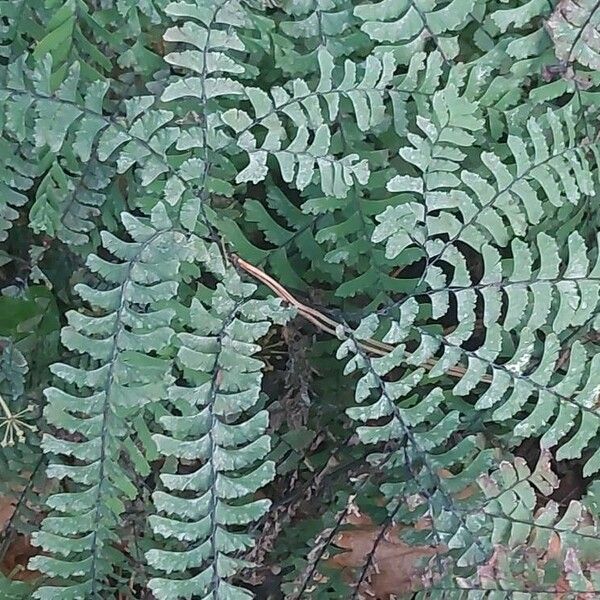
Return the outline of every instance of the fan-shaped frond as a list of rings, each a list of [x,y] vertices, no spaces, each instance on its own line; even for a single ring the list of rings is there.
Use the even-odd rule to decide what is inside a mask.
[[[498,323],[488,325],[484,339],[476,350],[467,350],[462,346],[473,334],[471,313],[462,316],[460,303],[458,309],[459,324],[452,332],[442,335],[432,332],[429,327],[417,324],[418,305],[413,301],[402,306],[401,318],[383,327],[383,342],[398,345],[388,354],[374,360],[381,361],[388,371],[401,366],[418,368],[414,375],[410,369],[405,382],[398,386],[405,397],[418,385],[422,386],[428,382],[435,384],[438,377],[446,375],[458,376],[459,382],[452,381],[448,388],[456,397],[467,397],[477,389],[477,400],[473,407],[478,411],[485,411],[484,419],[509,427],[513,435],[522,438],[541,436],[542,444],[547,448],[559,445],[556,456],[559,460],[579,457],[599,432],[600,416],[595,409],[600,381],[595,357],[586,365],[587,350],[578,342],[573,343],[567,365],[563,373],[559,339],[555,333],[548,333],[542,340],[527,328],[522,329],[516,348],[509,343]],[[364,320],[355,334],[371,337],[380,325],[380,320],[372,315]],[[584,473],[594,474],[600,467],[600,452],[596,451],[587,460]],[[422,398],[423,405],[414,407],[415,411],[428,413],[427,404]],[[369,407],[368,418],[375,418],[376,404]],[[518,414],[530,405],[527,416],[520,419]]]
[[[288,90],[284,87],[272,88],[270,95],[257,88],[246,88],[245,93],[253,106],[255,118],[251,118],[247,112],[235,108],[222,114],[223,121],[237,133],[237,145],[248,154],[249,165],[236,176],[236,182],[250,181],[257,183],[265,178],[267,171],[267,159],[270,154],[276,158],[284,180],[302,190],[312,182],[317,168],[323,193],[329,196],[345,197],[355,178],[360,184],[366,184],[369,176],[368,162],[354,153],[337,159],[332,152],[332,132],[327,123],[335,120],[338,115],[341,98],[347,98],[353,106],[359,129],[365,131],[376,127],[385,117],[384,97],[393,73],[394,63],[390,55],[385,55],[381,61],[372,55],[365,63],[362,75],[358,77],[355,63],[346,60],[343,77],[337,86],[333,82],[334,64],[331,55],[324,49],[320,49],[318,54],[321,73],[317,89],[311,90],[304,80],[293,80]],[[286,145],[282,143],[288,136],[283,120],[283,115],[292,122],[295,130],[293,139]],[[258,142],[255,131],[259,125],[267,131],[262,143]]]
[[[482,276],[475,282],[468,268],[468,258],[458,251],[447,253],[445,262],[452,267],[452,274],[449,278],[442,268],[431,270],[425,280],[429,289],[415,292],[399,301],[396,306],[410,303],[406,310],[412,311],[415,296],[427,298],[431,305],[431,317],[437,320],[449,314],[452,297],[459,312],[459,327],[453,335],[466,341],[473,333],[477,314],[481,314],[484,327],[491,327],[498,323],[507,331],[525,327],[531,331],[548,326],[558,335],[569,328],[582,326],[593,318],[597,309],[600,287],[598,257],[591,266],[585,242],[577,232],[573,232],[568,238],[568,259],[563,263],[560,258],[558,244],[545,233],[538,234],[535,253],[523,239],[514,238],[511,243],[511,258],[503,260],[497,249],[487,244],[482,247]]]
[[[379,218],[383,222],[375,232],[376,241],[387,240],[387,254],[395,257],[412,242],[406,237],[406,226],[401,225],[409,209],[415,216],[408,219],[414,237],[420,239],[428,260],[426,277],[437,278],[430,270],[437,269],[438,262],[456,253],[456,242],[463,242],[477,250],[490,239],[499,247],[505,246],[513,235],[524,236],[530,224],[537,225],[552,207],[559,208],[567,202],[577,204],[585,196],[593,193],[594,185],[587,151],[597,152],[596,142],[588,139],[578,140],[574,137],[575,123],[572,114],[564,113],[567,134],[557,114],[548,112],[545,120],[548,125],[532,118],[527,121],[527,128],[534,147],[530,148],[519,136],[509,135],[507,143],[512,155],[513,164],[508,164],[493,152],[482,152],[481,160],[495,181],[491,184],[479,174],[462,169],[459,179],[452,173],[462,166],[467,156],[460,148],[460,144],[468,145],[470,137],[459,129],[448,133],[451,142],[431,151],[440,153],[440,159],[436,162],[446,170],[435,174],[435,189],[430,192],[419,179],[412,176],[397,176],[388,183],[389,190],[409,192],[418,201],[396,209],[390,209]],[[411,148],[401,150],[401,156],[421,170],[435,155],[422,159],[419,146],[416,151]],[[432,147],[430,142],[421,142],[422,138],[412,137],[413,144],[426,144],[426,148]],[[437,128],[432,126],[430,135],[435,139]],[[448,241],[442,241],[441,235],[448,236]],[[550,140],[545,136],[549,128]]]

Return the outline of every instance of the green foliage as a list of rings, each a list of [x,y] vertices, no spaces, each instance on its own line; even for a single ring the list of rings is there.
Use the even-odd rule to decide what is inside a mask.
[[[1,597],[52,599],[116,598],[201,599],[405,597],[523,599],[598,593],[600,420],[598,191],[600,51],[598,3],[585,0],[385,0],[374,3],[345,0],[0,0],[0,441],[1,497],[11,513],[0,524],[0,556],[8,557],[17,539],[32,543],[27,584],[3,566],[0,572]],[[381,546],[408,547],[401,560],[415,568],[391,590],[380,587],[400,570],[381,558]],[[335,550],[341,530],[351,539],[352,568],[339,571],[345,554]]]
[[[145,463],[131,437],[129,423],[142,413],[147,405],[163,399],[172,380],[167,352],[174,333],[170,326],[175,311],[167,305],[176,297],[181,263],[192,260],[194,253],[193,241],[174,229],[162,204],[157,204],[148,223],[127,213],[122,215],[123,225],[133,241],[126,242],[107,232],[103,236],[103,247],[117,259],[114,263],[93,254],[88,257],[87,266],[110,286],[102,290],[80,283],[75,289],[93,312],[68,312],[69,325],[62,330],[62,343],[82,356],[76,365],[57,363],[52,366],[52,373],[63,382],[65,389],[50,387],[46,389],[45,419],[63,432],[60,436],[45,433],[41,442],[44,451],[53,455],[47,471],[51,477],[72,482],[77,487],[51,496],[47,502],[53,512],[45,519],[41,530],[34,534],[33,542],[55,556],[36,556],[31,565],[65,583],[59,587],[42,587],[35,592],[38,598],[68,597],[97,597],[101,595],[103,582],[113,572],[120,557],[110,545],[116,541],[114,527],[125,508],[124,500],[134,500],[139,493],[122,463],[126,458],[143,469]]]
[[[155,434],[153,439],[160,454],[175,459],[182,465],[189,461],[201,461],[202,467],[186,473],[177,472],[177,463],[172,463],[160,477],[167,491],[155,491],[153,498],[156,510],[166,516],[152,515],[149,524],[159,537],[179,542],[181,549],[152,549],[146,555],[150,565],[174,577],[150,579],[148,585],[158,599],[211,595],[216,598],[251,597],[250,593],[235,589],[226,579],[250,564],[234,557],[237,552],[253,545],[252,537],[234,530],[257,520],[269,509],[270,501],[266,499],[251,500],[253,494],[274,478],[274,462],[265,459],[270,449],[267,409],[254,410],[260,396],[263,363],[252,356],[261,348],[255,342],[265,335],[270,327],[269,319],[280,322],[286,318],[284,310],[278,308],[276,303],[251,299],[255,286],[241,282],[234,270],[227,270],[206,306],[197,298],[193,298],[187,321],[195,333],[180,333],[177,362],[190,386],[174,386],[169,389],[169,402],[178,413],[161,416],[160,422],[169,435]],[[201,569],[195,576],[189,575],[193,569]],[[186,495],[190,491],[195,492],[192,498]]]
[[[475,0],[454,0],[448,3],[434,1],[410,0],[399,2],[384,0],[373,5],[359,5],[354,10],[354,14],[363,22],[361,28],[371,39],[384,44],[378,48],[382,51],[391,50],[404,62],[408,62],[412,54],[423,49],[427,39],[431,38],[446,61],[453,59],[458,53],[457,39],[451,33],[462,29],[471,18],[471,13],[475,5]]]

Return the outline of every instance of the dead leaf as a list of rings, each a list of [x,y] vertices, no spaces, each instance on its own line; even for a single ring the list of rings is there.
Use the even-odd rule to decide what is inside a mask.
[[[13,499],[5,497],[0,497],[0,531],[3,531],[5,527],[12,515],[14,511],[15,507]]]
[[[411,546],[402,541],[399,536],[401,528],[395,525],[384,530],[379,526],[374,525],[368,516],[352,511],[348,520],[353,527],[335,536],[334,542],[337,547],[346,550],[327,560],[329,565],[342,570],[349,583],[355,582],[361,569],[365,567],[369,556],[373,553],[372,565],[361,586],[360,592],[376,600],[390,600],[395,596],[422,588],[422,578],[426,571],[431,558],[440,551],[434,547],[426,546]]]
[[[31,546],[27,537],[20,534],[13,535],[0,563],[0,571],[8,577],[15,580],[26,581],[33,581],[39,577],[39,573],[27,570],[27,564],[30,558],[36,554],[37,550]],[[4,497],[0,497],[0,532],[5,533],[5,529],[15,510],[14,498]]]

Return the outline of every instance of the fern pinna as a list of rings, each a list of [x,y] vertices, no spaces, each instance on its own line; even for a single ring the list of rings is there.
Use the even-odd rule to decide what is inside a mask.
[[[0,155],[0,466],[1,596],[9,598],[213,598],[553,598],[584,598],[598,593],[600,430],[598,328],[600,261],[595,197],[598,190],[599,6],[588,0],[384,0],[370,4],[353,0],[102,0],[0,0]],[[11,560],[19,544],[27,548],[23,559]]]

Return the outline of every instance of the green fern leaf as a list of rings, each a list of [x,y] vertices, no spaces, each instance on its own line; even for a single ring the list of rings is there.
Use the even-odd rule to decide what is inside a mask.
[[[272,479],[275,473],[273,463],[265,459],[270,447],[269,437],[265,433],[268,422],[267,411],[253,409],[259,399],[262,362],[252,357],[260,348],[255,342],[267,333],[271,319],[281,323],[288,313],[275,302],[251,300],[255,286],[242,283],[234,271],[228,270],[214,292],[211,311],[197,297],[193,300],[189,313],[189,324],[195,333],[179,333],[178,363],[190,387],[172,386],[169,391],[170,402],[179,415],[166,415],[159,420],[169,435],[157,434],[153,436],[160,454],[177,459],[179,465],[194,464],[196,468],[178,471],[174,465],[160,476],[167,491],[156,491],[153,498],[158,513],[149,519],[155,534],[172,542],[165,548],[148,551],[147,557],[149,564],[173,577],[151,579],[148,586],[160,600],[181,598],[195,594],[220,598],[252,598],[251,594],[231,585],[227,580],[249,564],[232,555],[252,546],[252,538],[235,530],[237,525],[246,525],[260,518],[270,505],[267,499],[252,499],[254,493]]]
[[[361,29],[376,41],[390,43],[394,45],[381,47],[382,50],[394,50],[395,57],[401,62],[408,62],[412,54],[422,50],[428,37],[434,40],[437,47],[446,60],[454,58],[458,53],[458,45],[455,37],[448,37],[444,35],[461,29],[470,21],[470,14],[475,4],[474,0],[454,0],[442,7],[440,2],[424,2],[420,0],[408,0],[402,1],[384,0],[373,5],[366,4],[357,6],[353,13],[363,21]]]
[[[52,367],[53,373],[64,382],[65,389],[51,387],[46,390],[48,405],[45,412],[47,420],[57,430],[44,435],[42,446],[52,458],[47,471],[50,477],[73,482],[72,491],[55,493],[47,502],[53,510],[34,537],[34,542],[50,554],[32,558],[32,566],[55,578],[56,584],[39,588],[34,596],[42,599],[59,597],[100,597],[119,557],[114,548],[125,500],[135,498],[138,493],[123,462],[123,442],[127,437],[131,420],[148,404],[166,395],[167,386],[171,383],[170,362],[165,356],[174,334],[169,325],[175,310],[164,305],[177,294],[180,264],[195,257],[194,242],[173,228],[162,204],[157,204],[149,222],[124,213],[121,219],[133,241],[125,242],[109,233],[103,233],[104,248],[118,259],[115,263],[90,254],[88,266],[110,285],[107,289],[95,289],[80,283],[77,291],[95,312],[70,312],[68,326],[63,329],[62,340],[67,347],[91,360],[76,366],[59,363]],[[71,464],[71,456],[78,464]]]

